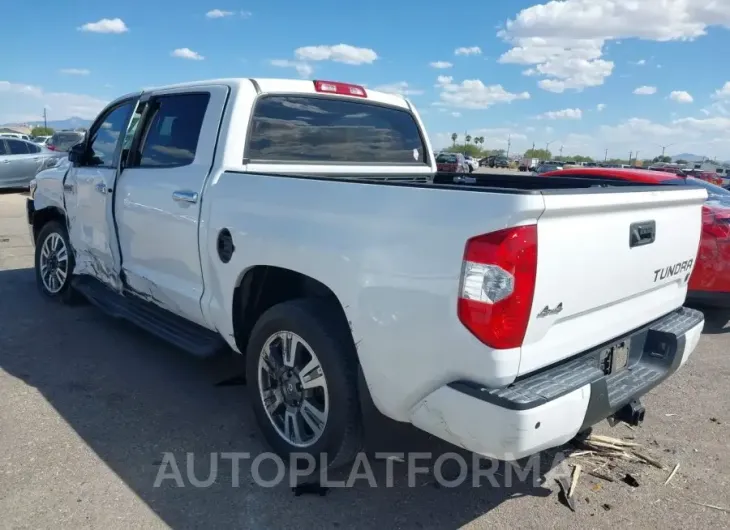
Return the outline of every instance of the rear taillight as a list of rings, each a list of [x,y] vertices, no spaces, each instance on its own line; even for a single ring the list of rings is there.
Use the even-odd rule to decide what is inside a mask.
[[[475,237],[467,241],[462,268],[458,306],[458,316],[463,325],[483,343],[495,349],[507,349],[521,347],[530,318],[535,286],[537,263],[537,225],[527,225],[503,230]]]
[[[48,144],[46,145],[47,149],[48,149],[52,151],[56,151],[56,147],[55,146],[51,144]]]
[[[318,92],[352,96],[366,98],[367,94],[364,87],[356,85],[337,82],[325,81],[314,81],[315,89]]]

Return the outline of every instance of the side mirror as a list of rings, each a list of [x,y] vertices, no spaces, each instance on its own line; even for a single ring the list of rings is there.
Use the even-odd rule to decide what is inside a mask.
[[[68,154],[68,160],[73,164],[77,164],[82,163],[85,158],[86,152],[86,147],[85,142],[82,141],[74,145],[69,149]]]

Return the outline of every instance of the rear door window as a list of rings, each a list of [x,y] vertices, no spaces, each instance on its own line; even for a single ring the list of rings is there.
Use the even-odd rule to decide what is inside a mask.
[[[375,165],[403,164],[412,165],[426,165],[425,147],[417,124],[412,114],[398,108],[336,98],[280,95],[282,96],[263,96],[256,103],[245,157],[257,162],[291,163]]]
[[[29,154],[28,148],[26,143],[20,140],[9,139],[5,141],[8,145],[10,152],[10,154],[14,155]]]

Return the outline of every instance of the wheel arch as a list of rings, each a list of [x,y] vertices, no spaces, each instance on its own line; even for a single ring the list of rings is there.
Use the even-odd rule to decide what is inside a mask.
[[[301,298],[317,298],[327,300],[335,311],[337,320],[336,325],[345,326],[349,338],[355,343],[352,333],[351,322],[342,303],[334,291],[322,282],[310,276],[294,270],[270,265],[256,265],[242,272],[239,277],[234,293],[231,310],[235,344],[239,351],[245,354],[250,334],[259,317],[269,308],[280,303]]]
[[[38,236],[45,225],[52,221],[58,221],[65,227],[67,227],[67,219],[64,211],[60,208],[56,206],[48,206],[34,212],[33,217],[33,222],[32,227],[33,241],[34,245],[37,241]]]

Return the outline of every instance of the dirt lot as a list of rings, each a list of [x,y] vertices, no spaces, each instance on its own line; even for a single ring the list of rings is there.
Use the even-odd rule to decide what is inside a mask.
[[[252,421],[243,386],[217,384],[231,375],[229,363],[196,360],[88,306],[68,308],[42,301],[36,291],[22,194],[0,194],[0,510],[3,528],[247,528],[572,528],[729,528],[730,513],[692,502],[730,508],[730,460],[727,447],[730,430],[730,331],[721,315],[713,314],[698,349],[683,370],[646,397],[647,420],[640,429],[597,427],[597,432],[618,437],[633,436],[643,451],[662,461],[665,469],[619,461],[614,476],[631,473],[640,485],[634,488],[621,481],[610,482],[584,474],[575,492],[576,512],[559,503],[555,481],[549,475],[543,486],[522,483],[509,488],[486,484],[474,489],[469,481],[454,489],[439,488],[423,476],[416,487],[409,489],[397,462],[395,487],[370,488],[362,481],[353,490],[333,489],[325,496],[294,496],[286,483],[269,489],[256,486],[244,475],[238,488],[231,487],[230,476],[222,476],[208,488],[178,487],[171,480],[153,488],[164,451],[174,453],[183,468],[186,451],[202,457],[212,452],[245,451],[255,455],[266,450]],[[370,448],[445,451],[452,450],[412,429],[374,418],[369,420]],[[676,463],[682,464],[668,486],[663,484]]]

